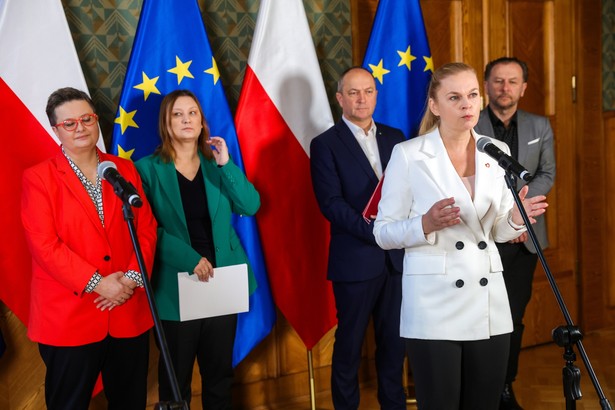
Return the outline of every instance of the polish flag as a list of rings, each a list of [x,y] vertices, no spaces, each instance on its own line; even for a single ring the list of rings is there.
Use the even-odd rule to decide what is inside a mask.
[[[313,193],[309,168],[309,146],[312,139],[333,125],[332,116],[302,0],[262,0],[260,6],[235,121],[247,175],[261,194],[261,208],[256,215],[275,303],[309,350],[336,324],[336,313],[331,284],[326,278],[329,235],[327,222],[320,212]]]
[[[0,298],[24,324],[28,324],[30,294],[31,260],[25,240],[20,218],[21,179],[23,170],[52,156],[59,152],[58,141],[51,129],[45,111],[48,96],[58,88],[71,86],[88,92],[86,84],[60,0],[33,1],[29,0],[0,0],[0,136],[4,153],[0,166],[0,184],[3,194],[0,203],[0,224],[2,228],[0,238]],[[104,144],[101,137],[97,144],[104,152]]]

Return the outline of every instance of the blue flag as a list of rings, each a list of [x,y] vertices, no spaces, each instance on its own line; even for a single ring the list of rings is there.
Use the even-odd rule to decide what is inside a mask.
[[[371,71],[376,81],[378,92],[377,105],[373,116],[376,121],[401,129],[408,139],[416,136],[426,104],[427,88],[434,69],[420,6],[419,0],[380,0],[378,6],[363,64],[365,68]]]
[[[234,162],[244,171],[244,167],[233,120],[226,98],[218,70],[201,16],[197,0],[144,0],[124,83],[114,129],[111,152],[122,157],[135,161],[152,153],[159,144],[158,127],[159,108],[163,97],[175,89],[189,89],[197,96],[204,110],[211,134],[225,139]],[[255,218],[233,215],[233,223],[253,269],[258,287],[249,297],[250,311],[238,315],[237,331],[234,347],[233,361],[234,367],[270,332],[276,320],[276,316],[268,281]]]

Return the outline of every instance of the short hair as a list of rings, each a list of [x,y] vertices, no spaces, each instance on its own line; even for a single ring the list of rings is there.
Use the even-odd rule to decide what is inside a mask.
[[[367,69],[361,66],[353,66],[348,68],[341,74],[337,84],[337,92],[340,93],[344,90],[343,89],[344,80],[347,74],[352,71],[356,70],[360,70],[364,71],[373,77],[373,74]]]
[[[46,113],[51,126],[55,126],[58,122],[55,112],[56,108],[68,102],[78,100],[86,101],[91,107],[93,112],[95,112],[94,102],[86,92],[70,87],[65,87],[56,90],[48,97],[46,109]]]
[[[175,90],[165,96],[162,101],[160,106],[158,126],[159,135],[161,139],[161,143],[156,149],[154,154],[160,156],[164,162],[170,162],[174,161],[176,154],[172,144],[172,136],[169,128],[171,122],[172,110],[176,100],[180,97],[188,97],[192,98],[197,106],[202,118],[202,127],[201,132],[198,138],[198,150],[208,159],[213,159],[213,154],[212,149],[206,141],[209,139],[209,128],[203,110],[199,101],[195,94],[188,90]]]
[[[452,75],[468,71],[473,73],[476,75],[475,69],[469,65],[461,62],[452,62],[439,67],[433,74],[430,81],[427,94],[427,98],[425,104],[425,111],[419,127],[418,135],[426,134],[440,124],[440,118],[432,113],[428,106],[429,99],[436,100],[436,96],[442,81]]]
[[[491,61],[486,65],[484,75],[484,80],[486,81],[490,78],[491,72],[494,67],[499,64],[510,64],[512,63],[517,64],[521,67],[522,71],[523,82],[528,82],[528,68],[527,64],[523,61],[515,57],[501,57]]]

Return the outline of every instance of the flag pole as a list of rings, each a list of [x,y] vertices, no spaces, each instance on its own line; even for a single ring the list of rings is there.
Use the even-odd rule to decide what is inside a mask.
[[[313,365],[312,350],[308,348],[307,352],[308,364],[309,381],[310,401],[310,410],[316,410],[315,393],[315,385]]]

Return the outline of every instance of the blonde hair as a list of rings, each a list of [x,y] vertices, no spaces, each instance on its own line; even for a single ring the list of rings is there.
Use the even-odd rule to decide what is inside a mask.
[[[164,162],[170,162],[174,161],[176,153],[172,145],[172,136],[169,130],[171,119],[173,106],[178,98],[184,96],[192,98],[197,106],[202,118],[202,129],[198,139],[198,150],[208,159],[212,159],[214,156],[211,148],[206,141],[209,139],[209,128],[203,110],[199,101],[195,94],[188,90],[175,90],[164,97],[160,105],[159,122],[158,126],[161,143],[156,149],[154,154],[160,156]]]
[[[433,74],[428,89],[425,112],[421,121],[418,135],[422,135],[428,133],[438,126],[440,122],[440,118],[431,111],[428,103],[430,99],[437,100],[436,96],[441,84],[444,79],[462,72],[470,71],[476,75],[475,69],[469,65],[461,62],[452,62],[439,67]]]

